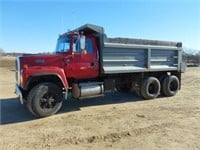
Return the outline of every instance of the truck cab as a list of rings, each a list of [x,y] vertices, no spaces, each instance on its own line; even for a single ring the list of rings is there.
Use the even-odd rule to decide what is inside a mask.
[[[64,63],[63,68],[67,77],[69,78],[80,79],[94,78],[98,77],[99,73],[99,60],[98,53],[97,40],[94,36],[81,34],[71,32],[73,33],[67,33],[59,36],[57,43],[56,50],[56,54],[61,55],[63,55],[63,59]]]

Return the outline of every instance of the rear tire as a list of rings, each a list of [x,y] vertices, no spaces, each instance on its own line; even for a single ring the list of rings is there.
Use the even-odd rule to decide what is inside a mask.
[[[27,104],[29,111],[34,115],[38,117],[46,117],[54,114],[60,109],[62,105],[63,97],[61,89],[56,85],[52,83],[42,83],[37,85],[31,89],[28,95]]]
[[[149,77],[145,80],[144,80],[141,86],[140,91],[141,96],[145,99],[152,99],[157,97],[160,93],[160,83],[158,79],[154,77]]]
[[[179,81],[178,77],[177,77],[173,75],[172,76],[168,76],[163,80],[162,87],[162,91],[165,96],[172,96],[176,95],[177,91],[178,93],[179,88],[180,84],[179,86]]]

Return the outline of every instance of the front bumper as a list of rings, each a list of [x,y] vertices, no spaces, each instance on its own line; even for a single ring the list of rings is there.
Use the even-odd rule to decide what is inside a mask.
[[[23,104],[23,97],[22,92],[18,85],[16,84],[15,88],[15,92],[18,96],[20,100],[20,103]]]

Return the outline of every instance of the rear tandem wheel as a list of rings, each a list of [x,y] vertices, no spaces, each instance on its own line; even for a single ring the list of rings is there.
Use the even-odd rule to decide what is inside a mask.
[[[152,99],[157,97],[160,93],[160,89],[161,89],[159,80],[157,78],[153,77],[149,77],[143,81],[141,86],[140,88],[140,92],[141,96],[145,99]]]

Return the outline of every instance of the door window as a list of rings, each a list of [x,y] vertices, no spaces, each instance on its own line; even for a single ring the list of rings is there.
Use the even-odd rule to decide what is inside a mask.
[[[86,39],[86,47],[85,45],[87,53],[93,53],[94,51],[93,40],[91,39]]]
[[[85,39],[85,49],[81,49],[81,42],[80,38],[75,38],[73,42],[73,52],[78,53],[82,53],[80,52],[85,51],[87,53],[93,53],[94,51],[94,47],[93,40],[88,38]]]

